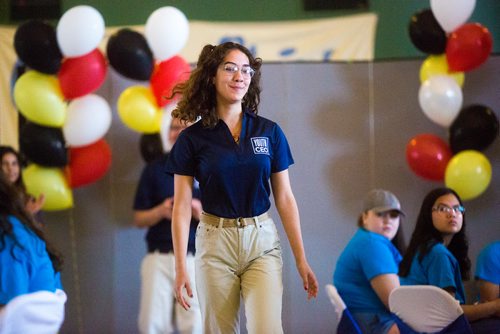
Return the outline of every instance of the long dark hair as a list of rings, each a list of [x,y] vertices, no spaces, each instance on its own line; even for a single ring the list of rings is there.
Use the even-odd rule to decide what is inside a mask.
[[[172,97],[178,94],[182,95],[176,108],[172,113],[172,117],[178,118],[184,121],[191,122],[196,122],[200,116],[204,126],[209,127],[214,127],[218,121],[218,117],[216,113],[216,92],[213,80],[219,67],[228,53],[233,50],[238,50],[245,54],[249,60],[249,64],[255,71],[250,83],[249,88],[242,102],[242,106],[249,111],[257,114],[260,101],[260,81],[262,60],[259,58],[255,58],[247,48],[239,44],[232,42],[227,42],[216,46],[208,44],[204,46],[199,56],[196,67],[192,72],[188,80],[175,86],[173,90]]]
[[[413,259],[419,252],[418,260],[421,261],[428,253],[432,247],[438,243],[444,243],[443,235],[434,226],[432,218],[432,209],[436,201],[439,197],[451,194],[459,201],[460,205],[463,205],[461,199],[457,193],[452,189],[443,187],[432,190],[427,194],[422,203],[414,231],[411,238],[406,254],[404,256],[399,268],[399,276],[406,277],[409,273]],[[460,231],[453,236],[447,248],[457,260],[459,264],[462,280],[469,280],[471,264],[468,255],[468,250],[469,246],[466,234],[466,218],[464,212],[462,227]]]
[[[13,233],[13,227],[9,220],[9,216],[13,216],[20,220],[25,225],[36,234],[39,238],[45,242],[47,251],[51,260],[54,270],[57,272],[61,271],[63,262],[63,258],[61,253],[45,238],[43,231],[39,229],[37,225],[34,221],[31,214],[25,210],[25,203],[22,195],[17,188],[10,184],[4,175],[0,172],[0,250],[6,247],[5,238],[8,237],[12,237],[19,248],[24,248],[18,241]]]

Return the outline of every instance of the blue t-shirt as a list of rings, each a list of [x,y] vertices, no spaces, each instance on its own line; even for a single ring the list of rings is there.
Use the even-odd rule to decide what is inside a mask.
[[[243,115],[239,146],[234,142],[230,130],[221,119],[214,128],[207,128],[203,126],[201,121],[190,126],[181,133],[171,151],[167,166],[167,172],[174,174],[193,176],[199,181],[202,196],[203,210],[208,213],[221,217],[232,218],[257,216],[267,211],[270,207],[270,188],[269,181],[271,174],[285,170],[292,164],[293,160],[287,140],[281,129],[275,122],[245,111]]]
[[[169,155],[164,156],[151,162],[143,169],[134,200],[134,210],[148,210],[160,204],[167,198],[174,196],[174,180],[173,175],[165,172],[164,167]],[[150,227],[146,235],[146,239],[149,253],[157,250],[164,253],[173,251],[172,237],[171,232],[171,220],[167,219],[163,219],[156,224]],[[196,228],[198,221],[192,218],[188,244],[188,251],[195,253],[195,238]],[[197,186],[193,188],[193,197],[199,199],[201,195]]]
[[[20,295],[40,291],[49,291],[54,292],[58,289],[62,289],[60,278],[60,273],[55,272],[53,266],[46,249],[46,244],[35,233],[13,216],[8,216],[9,221],[12,225],[12,230],[17,242],[15,242],[11,235],[5,235],[3,240],[4,244],[0,243],[0,304],[6,304],[12,299]]]
[[[401,285],[432,285],[442,288],[453,287],[455,290],[455,297],[461,304],[465,304],[465,294],[458,262],[448,249],[441,243],[436,243],[424,257],[421,262],[418,260],[419,252],[414,256],[409,273],[406,277],[400,277],[400,281]]]
[[[371,232],[363,228],[359,228],[338,259],[333,279],[335,285],[342,298],[351,312],[379,312],[377,311],[389,312],[385,306],[371,286],[370,281],[378,275],[387,274],[397,274],[398,270],[398,266],[402,258],[399,252],[389,239],[379,234]]]
[[[478,256],[476,266],[475,277],[495,284],[500,285],[500,241],[495,241],[487,246],[482,250]]]

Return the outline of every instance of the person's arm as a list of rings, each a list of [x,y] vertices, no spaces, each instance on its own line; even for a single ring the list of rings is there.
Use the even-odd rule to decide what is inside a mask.
[[[494,300],[495,299],[499,298],[500,294],[500,285],[484,280],[478,280],[478,281],[480,297],[481,302],[485,302]]]
[[[392,291],[396,288],[400,286],[398,276],[395,274],[382,274],[375,277],[371,279],[370,283],[373,289],[376,293],[379,298],[383,303],[389,311],[389,296]]]
[[[500,317],[500,298],[493,299],[495,300],[482,303],[470,305],[461,305],[462,310],[463,310],[465,315],[469,322],[477,320],[494,316],[496,317]],[[455,298],[455,293],[446,290],[451,295]]]
[[[186,266],[186,258],[191,217],[193,177],[175,174],[174,179],[174,204],[172,218],[172,234],[175,259],[175,270],[176,274],[175,287],[175,292],[176,298],[180,305],[186,310],[190,308],[188,301],[184,298],[183,289],[186,289],[187,295],[192,298],[193,294],[190,284],[190,280]]]
[[[303,282],[303,286],[308,294],[308,299],[312,297],[316,297],[318,292],[318,283],[314,273],[310,267],[307,261],[304,249],[301,231],[299,213],[296,201],[291,188],[288,171],[287,169],[278,173],[273,173],[271,177],[271,182],[274,200],[292,250],[295,258],[296,265]]]
[[[202,205],[200,200],[196,198],[193,198],[191,207],[192,209],[192,217],[199,222],[202,211]]]
[[[162,202],[158,205],[150,209],[146,210],[135,210],[134,215],[133,222],[135,226],[141,228],[153,226],[163,219],[172,219],[173,202],[173,198],[169,197]]]

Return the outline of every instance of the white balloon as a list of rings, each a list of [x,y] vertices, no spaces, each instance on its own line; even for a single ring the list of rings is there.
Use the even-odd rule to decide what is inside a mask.
[[[82,97],[72,100],[69,104],[67,111],[67,118],[62,130],[67,145],[71,147],[77,147],[89,145],[99,140],[106,134],[110,127],[112,118],[111,109],[107,101],[99,95],[89,94]]]
[[[58,23],[56,30],[57,41],[63,55],[67,57],[78,57],[86,54],[97,48],[104,36],[105,28],[104,20],[101,14],[93,7],[85,5],[81,5],[72,8],[65,12]]]
[[[156,10],[148,17],[145,27],[145,37],[155,59],[159,61],[167,60],[179,52],[184,46],[187,40],[189,33],[189,24],[187,18],[181,11],[174,7],[166,6]]]
[[[434,122],[444,127],[449,127],[458,114],[462,106],[463,96],[460,86],[458,84],[452,77],[444,75],[435,75],[423,82],[419,90],[419,103],[425,115]]]
[[[444,30],[449,33],[453,31],[467,21],[471,15],[475,7],[476,0],[431,0],[430,3],[432,12],[434,16],[443,29]]]

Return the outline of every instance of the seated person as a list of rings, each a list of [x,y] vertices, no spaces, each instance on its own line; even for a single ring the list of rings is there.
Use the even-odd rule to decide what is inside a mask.
[[[465,305],[465,295],[463,281],[468,279],[471,265],[468,255],[468,241],[466,235],[465,210],[458,194],[450,188],[437,188],[428,193],[424,199],[418,216],[416,225],[407,251],[404,256],[399,269],[400,280],[402,285],[434,285],[447,291],[459,301],[466,317],[469,322],[474,333],[500,333],[500,299],[497,298],[491,301],[475,305]]]
[[[385,190],[377,189],[369,192],[364,202],[363,210],[358,220],[359,228],[338,259],[334,275],[334,284],[345,303],[363,332],[376,334],[393,333],[400,333],[397,324],[397,317],[390,312],[388,306],[388,298],[393,289],[399,287],[399,280],[397,274],[399,262],[401,261],[401,253],[404,249],[402,232],[399,228],[401,218],[404,214],[401,210],[399,201],[394,194]]]
[[[479,288],[480,300],[482,302],[491,301],[500,297],[500,241],[495,241],[484,248],[480,253],[477,259],[475,277],[478,283]]]
[[[58,289],[62,289],[60,278],[60,272],[62,264],[62,258],[60,254],[45,238],[42,231],[36,225],[31,214],[27,212],[23,198],[17,189],[0,172],[0,307],[4,306],[11,300],[20,295],[40,291],[49,291],[54,292]]]

